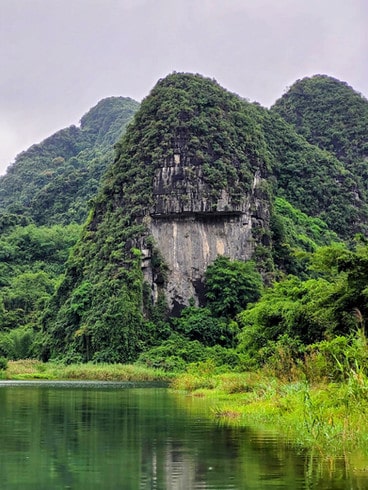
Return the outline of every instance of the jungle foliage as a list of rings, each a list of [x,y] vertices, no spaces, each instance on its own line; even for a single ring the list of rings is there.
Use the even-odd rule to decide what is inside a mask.
[[[8,169],[6,175],[0,177],[0,212],[16,214],[28,218],[37,225],[48,225],[76,223],[80,224],[86,219],[89,208],[89,200],[93,198],[98,190],[101,178],[107,167],[114,157],[114,145],[124,132],[127,125],[140,105],[132,99],[120,97],[110,97],[102,100],[86,114],[82,117],[80,127],[73,126],[63,129],[18,155],[15,161]]]
[[[312,346],[338,338],[348,339],[357,328],[363,328],[368,314],[367,294],[368,246],[365,241],[368,213],[365,182],[366,151],[365,112],[368,101],[353,93],[351,128],[338,117],[339,103],[352,89],[326,77],[314,77],[312,85],[293,88],[270,111],[224,90],[216,82],[197,75],[175,73],[159,81],[140,106],[130,99],[106,98],[81,119],[81,128],[69,127],[19,155],[0,182],[0,355],[10,359],[37,356],[45,360],[58,359],[68,362],[120,363],[137,361],[150,367],[183,370],[188,363],[207,362],[219,368],[242,369],[261,366],[277,356],[277,352],[288,350],[294,359],[301,359]],[[147,223],[154,200],[152,190],[155,169],[178,153],[184,153],[193,166],[202,166],[206,201],[216,203],[225,189],[235,204],[245,202],[258,171],[263,179],[262,197],[269,203],[270,225],[255,241],[253,259],[242,263],[220,256],[208,268],[204,278],[205,302],[202,308],[190,303],[177,318],[170,318],[162,289],[168,269],[148,231]],[[144,280],[141,266],[143,249],[150,249],[159,283],[158,302],[152,304],[150,286]],[[318,104],[322,107],[326,93],[325,119],[316,110]],[[308,133],[307,125],[317,128],[320,136]],[[292,98],[297,88],[309,94]],[[305,117],[292,119],[300,110]],[[124,136],[120,136],[135,112]]]
[[[2,215],[3,222],[7,222],[8,226],[3,228],[0,239],[0,267],[1,275],[0,298],[0,354],[10,359],[26,358],[32,355],[37,355],[35,344],[40,332],[40,323],[43,310],[53,294],[63,272],[70,248],[75,244],[82,228],[74,223],[67,226],[56,225],[49,227],[43,227],[32,224],[17,225],[12,223],[12,216]]]
[[[367,136],[368,132],[368,102],[366,98],[352,89],[347,83],[325,75],[317,75],[296,81],[282,97],[278,99],[272,108],[272,112],[279,114],[282,118],[293,126],[308,142],[321,148],[336,156],[339,160],[348,164],[356,172],[355,164],[364,161],[368,156]]]

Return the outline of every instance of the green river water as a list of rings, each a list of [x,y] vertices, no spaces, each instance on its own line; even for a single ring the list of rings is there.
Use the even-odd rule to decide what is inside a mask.
[[[175,490],[210,489],[222,490],[231,489],[314,489],[323,490],[368,489],[368,473],[364,469],[351,468],[343,458],[332,461],[324,461],[307,451],[296,448],[272,434],[248,428],[231,428],[218,425],[205,414],[209,411],[208,401],[196,399],[172,392],[164,387],[124,383],[34,382],[11,382],[0,382],[0,489],[49,490],[65,489],[82,490],[136,490],[140,489]]]

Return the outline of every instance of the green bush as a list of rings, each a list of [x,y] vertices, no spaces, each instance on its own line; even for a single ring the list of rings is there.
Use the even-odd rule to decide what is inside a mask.
[[[327,379],[334,382],[351,381],[352,378],[367,378],[368,374],[368,343],[363,329],[357,329],[357,331],[349,336],[338,336],[330,340],[325,340],[307,347],[304,367],[307,378],[311,381],[315,381],[321,379]]]
[[[0,354],[8,358],[13,360],[26,359],[32,356],[33,343],[35,336],[33,329],[25,327],[21,327],[5,332],[0,332]]]
[[[0,371],[6,370],[8,365],[8,360],[4,357],[0,357]]]
[[[232,260],[223,256],[219,256],[207,269],[205,274],[206,296],[208,306],[214,316],[232,318],[246,308],[247,305],[258,300],[260,296],[262,287],[262,279],[260,274],[256,270],[254,261],[244,261]]]
[[[142,363],[148,367],[164,369],[166,371],[184,371],[187,364],[204,360],[205,358],[205,352],[204,347],[199,341],[190,341],[178,335],[174,334],[160,345],[149,350],[141,354],[138,359],[138,363]]]
[[[235,343],[235,336],[238,332],[235,322],[230,323],[224,319],[214,317],[209,308],[205,308],[190,306],[183,309],[180,317],[172,320],[175,329],[179,334],[184,336],[190,340],[197,340],[207,346],[213,346],[217,344],[230,347]]]
[[[221,367],[221,370],[232,370],[238,368],[241,364],[240,360],[241,356],[233,349],[228,349],[219,345],[211,347],[207,347],[195,340],[189,340],[177,334],[173,334],[168,340],[164,341],[161,345],[154,347],[140,355],[137,362],[152,368],[162,369],[166,371],[174,371],[181,372],[185,371],[188,365],[198,363],[209,363],[217,368]]]

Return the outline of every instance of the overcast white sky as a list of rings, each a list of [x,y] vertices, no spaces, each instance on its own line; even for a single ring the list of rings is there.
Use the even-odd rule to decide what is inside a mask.
[[[368,97],[368,0],[0,0],[0,175],[17,154],[70,124],[78,124],[82,115],[103,98],[112,95],[129,96],[139,101],[147,95],[158,79],[174,71],[196,72],[214,78],[224,87],[268,107],[297,79],[323,72],[346,82]]]

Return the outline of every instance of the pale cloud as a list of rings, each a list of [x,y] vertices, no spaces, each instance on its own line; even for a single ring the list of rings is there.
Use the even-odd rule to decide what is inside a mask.
[[[1,151],[5,154],[11,154],[17,146],[23,142],[17,140],[17,133],[14,128],[5,121],[0,121],[0,145]]]
[[[368,3],[363,0],[202,0],[0,0],[0,174],[17,153],[67,125],[77,124],[81,116],[102,98],[111,95],[128,96],[139,100],[146,96],[158,79],[175,70],[197,72],[218,80],[225,88],[268,106],[280,96],[286,87],[299,78],[316,73],[326,73],[346,81],[363,94],[368,95],[367,48]]]

